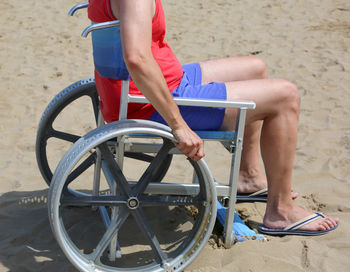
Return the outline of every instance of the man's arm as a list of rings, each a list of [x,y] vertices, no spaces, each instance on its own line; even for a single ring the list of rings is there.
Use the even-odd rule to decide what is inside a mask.
[[[124,59],[128,69],[138,89],[143,93],[165,120],[172,130],[174,135],[178,141],[177,148],[185,155],[196,161],[204,156],[203,143],[201,139],[189,128],[183,119],[177,106],[172,97],[162,73],[152,54],[151,48],[152,30],[153,6],[154,0],[111,0],[113,13],[117,12],[120,14],[114,14],[121,22],[121,37],[123,48]]]

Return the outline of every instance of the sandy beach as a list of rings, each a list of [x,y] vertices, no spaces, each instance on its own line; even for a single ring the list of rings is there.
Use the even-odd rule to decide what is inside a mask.
[[[167,40],[182,64],[231,56],[256,55],[267,61],[269,77],[289,79],[299,87],[301,98],[301,110],[298,140],[294,171],[293,190],[299,192],[296,202],[303,207],[341,218],[339,228],[328,235],[317,237],[269,237],[267,242],[251,240],[236,244],[230,249],[224,249],[208,243],[202,252],[185,271],[249,271],[253,272],[274,271],[349,271],[350,263],[350,51],[350,2],[346,0],[255,0],[251,1],[213,0],[169,1],[163,0],[167,21]],[[49,271],[77,271],[64,255],[52,235],[47,214],[47,198],[48,188],[38,169],[35,156],[35,141],[38,124],[45,108],[56,94],[70,84],[81,79],[93,76],[93,67],[90,38],[84,39],[79,35],[89,23],[85,11],[78,11],[74,18],[67,15],[70,8],[80,2],[67,0],[55,1],[0,1],[1,14],[0,19],[0,74],[1,84],[0,115],[1,139],[0,170],[0,272]],[[206,160],[216,179],[220,182],[227,179],[227,157],[221,155],[214,143],[206,146]],[[249,226],[256,229],[257,224],[261,223],[265,208],[265,203],[246,203],[237,205],[237,210]],[[92,127],[73,113],[82,109],[73,109],[71,123],[62,124],[79,130],[89,131]],[[57,162],[64,151],[58,149],[55,155]]]

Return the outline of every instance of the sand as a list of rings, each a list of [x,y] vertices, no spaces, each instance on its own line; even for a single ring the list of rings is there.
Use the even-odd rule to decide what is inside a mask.
[[[299,127],[299,137],[295,161],[293,189],[301,194],[296,202],[305,208],[339,217],[341,221],[337,230],[323,237],[299,237],[269,238],[267,242],[249,241],[237,244],[228,250],[214,247],[208,244],[186,271],[348,271],[350,264],[350,173],[349,169],[350,161],[350,4],[348,0],[310,0],[306,1],[270,0],[239,1],[207,0],[178,1],[164,1],[168,28],[167,39],[182,63],[239,55],[257,55],[267,61],[270,77],[285,78],[295,83],[299,88],[301,96],[301,113]],[[89,23],[83,10],[70,19],[66,13],[76,1],[24,1],[0,1],[1,14],[0,21],[0,67],[1,85],[0,116],[1,120],[0,193],[0,271],[76,271],[63,254],[52,235],[47,216],[47,187],[40,174],[35,159],[35,140],[37,127],[42,113],[49,102],[63,88],[76,81],[93,75],[90,40],[79,37],[81,32]],[[207,161],[217,180],[224,180],[227,166],[224,158],[217,150],[216,145],[209,144],[206,151]],[[265,204],[237,204],[238,211],[253,228],[262,221]],[[83,126],[74,118],[71,123],[79,128],[89,130],[89,125]]]

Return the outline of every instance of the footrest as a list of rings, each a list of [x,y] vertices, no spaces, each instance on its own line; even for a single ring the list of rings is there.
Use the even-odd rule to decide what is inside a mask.
[[[257,233],[249,228],[243,221],[235,211],[234,214],[234,221],[232,229],[233,233],[234,231],[235,241],[240,242],[244,241],[248,239],[248,237],[252,237],[253,238],[261,241],[265,241],[267,239],[262,235]],[[226,213],[226,209],[223,207],[219,201],[217,201],[217,218],[220,223],[221,223],[223,227],[225,224]]]

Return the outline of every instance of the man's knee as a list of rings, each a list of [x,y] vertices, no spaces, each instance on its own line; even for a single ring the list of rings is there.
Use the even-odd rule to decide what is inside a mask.
[[[258,57],[254,56],[251,56],[251,61],[253,68],[254,66],[255,78],[260,79],[268,78],[267,77],[267,67],[266,62],[262,59]]]
[[[284,80],[281,83],[281,88],[280,86],[281,94],[280,92],[281,97],[282,107],[285,107],[297,113],[298,114],[299,113],[300,105],[300,100],[299,91],[296,85],[288,81]]]

